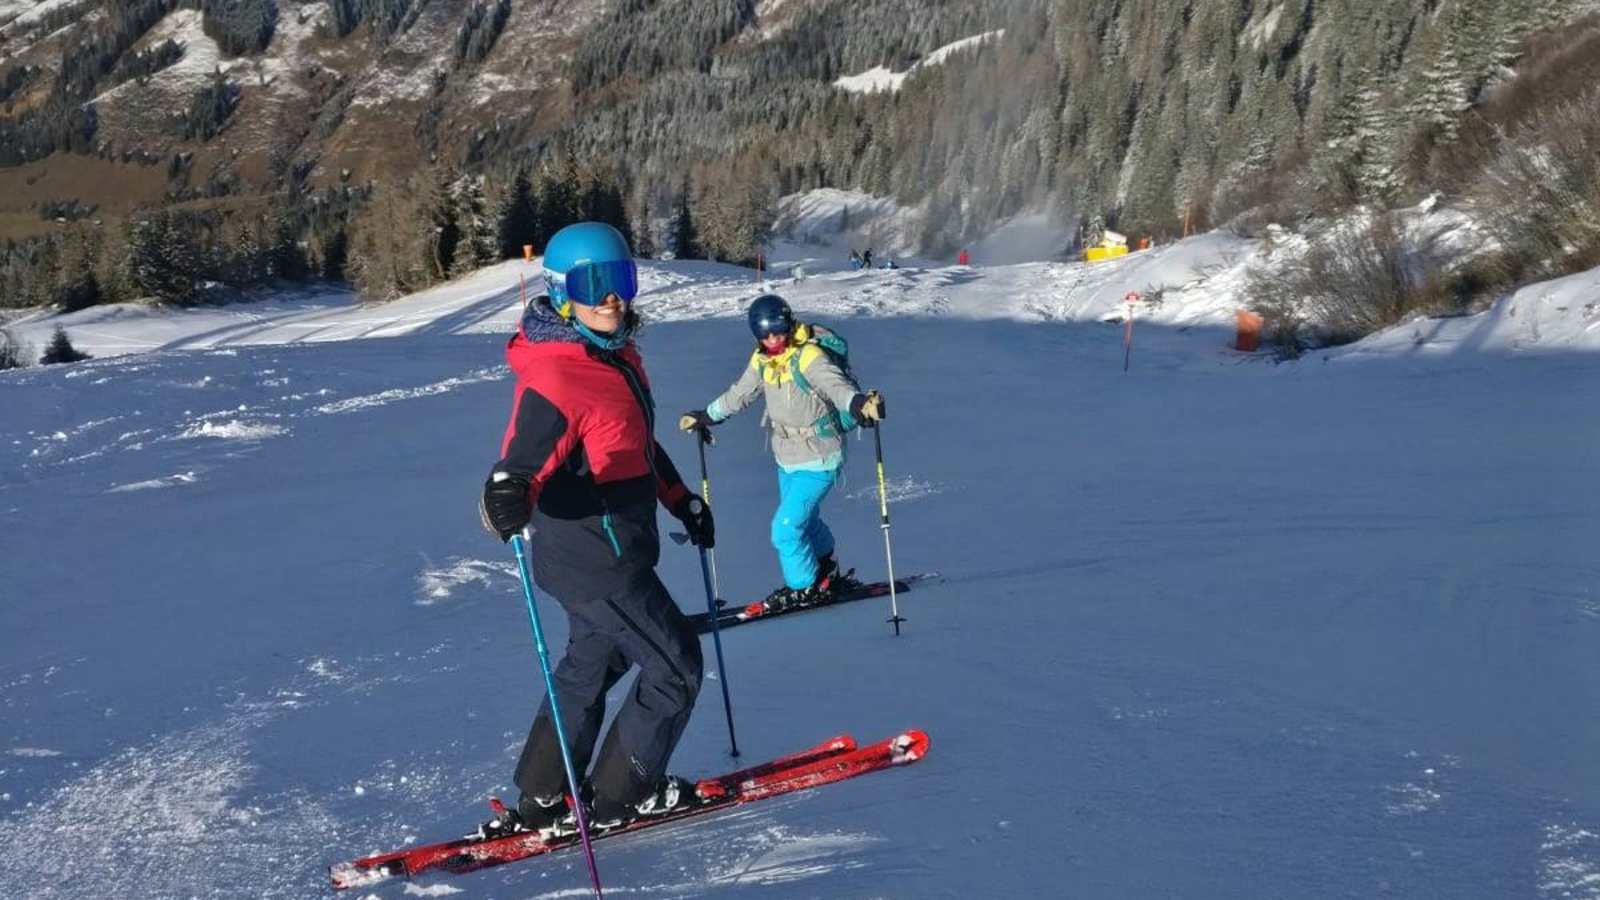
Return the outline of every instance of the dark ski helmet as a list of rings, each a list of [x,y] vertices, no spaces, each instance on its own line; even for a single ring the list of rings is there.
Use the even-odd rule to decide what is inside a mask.
[[[748,322],[753,335],[759,340],[775,334],[788,334],[793,330],[795,321],[792,311],[786,301],[778,295],[769,293],[757,297],[751,304],[748,311]]]

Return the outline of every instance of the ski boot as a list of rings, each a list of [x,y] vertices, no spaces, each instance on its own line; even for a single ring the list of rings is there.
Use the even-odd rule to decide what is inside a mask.
[[[493,801],[492,806],[496,813],[496,818],[482,825],[471,837],[485,840],[523,832],[539,832],[543,835],[550,836],[573,828],[574,816],[564,794],[559,794],[551,798],[539,798],[524,793],[515,808],[507,808],[497,800]]]
[[[598,800],[592,808],[590,825],[598,834],[620,828],[639,820],[664,816],[684,810],[700,802],[694,783],[676,776],[666,776],[658,783],[657,787],[643,798],[632,804],[616,804]]]
[[[762,602],[763,613],[768,615],[782,612],[793,607],[797,608],[800,604],[799,598],[810,589],[798,590],[783,586],[770,593]]]
[[[813,587],[831,588],[834,580],[841,574],[839,566],[831,553],[817,558],[817,575]]]

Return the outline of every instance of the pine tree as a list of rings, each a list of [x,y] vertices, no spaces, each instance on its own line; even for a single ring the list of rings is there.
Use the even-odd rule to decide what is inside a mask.
[[[1395,119],[1388,107],[1375,72],[1369,70],[1356,96],[1359,125],[1356,137],[1355,176],[1363,196],[1377,200],[1387,199],[1398,186],[1395,152],[1398,143],[1395,139]]]
[[[533,244],[535,252],[542,252],[542,245],[536,242],[540,227],[540,215],[534,191],[526,169],[519,168],[508,193],[501,205],[498,223],[499,255],[501,259],[520,258],[524,244]]]
[[[536,245],[540,252],[549,239],[559,230],[582,219],[580,200],[580,180],[576,166],[569,161],[559,165],[546,166],[539,177],[539,191],[540,229]]]
[[[32,351],[26,346],[8,329],[0,328],[0,371],[27,367]]]
[[[595,176],[584,190],[580,205],[582,220],[602,222],[617,228],[631,247],[634,243],[633,228],[628,216],[622,191],[617,187]]]
[[[192,238],[175,213],[163,210],[134,221],[128,230],[129,276],[134,287],[143,294],[167,302],[184,302],[193,293],[195,276],[199,269],[199,251]]]
[[[498,247],[495,224],[490,221],[483,176],[466,175],[457,184],[455,190],[455,216],[460,234],[451,269],[453,277],[495,262]]]
[[[675,259],[705,259],[705,253],[701,246],[699,234],[691,208],[691,186],[686,178],[679,193],[676,207],[669,226],[671,236],[670,241]]]
[[[268,277],[280,278],[297,281],[305,279],[310,271],[310,264],[306,252],[299,239],[300,230],[296,223],[296,218],[291,206],[286,204],[277,206],[269,212],[267,220],[266,272]]]
[[[432,225],[430,252],[434,280],[442,280],[455,270],[455,258],[463,234],[457,216],[456,190],[460,180],[452,169],[441,166],[433,171],[429,182],[430,190],[427,200],[427,212]]]
[[[1327,151],[1319,161],[1327,170],[1330,178],[1358,198],[1381,200],[1387,198],[1398,185],[1395,154],[1399,144],[1395,137],[1395,118],[1388,108],[1376,66],[1368,66],[1355,77],[1342,102],[1335,105],[1330,112],[1327,128]]]
[[[102,302],[102,293],[93,267],[100,253],[100,232],[78,222],[64,235],[57,278],[53,291],[53,302],[68,311],[82,309]]]
[[[1453,144],[1459,137],[1460,116],[1469,108],[1466,77],[1461,63],[1459,43],[1455,31],[1444,23],[1439,23],[1430,34],[1433,44],[1429,53],[1430,62],[1418,81],[1419,89],[1410,106],[1410,111],[1417,126],[1432,132],[1438,144]]]
[[[639,210],[632,230],[635,236],[633,247],[636,258],[645,259],[654,258],[657,253],[654,236],[651,209],[647,192],[640,190]]]
[[[74,348],[63,327],[58,324],[53,333],[52,339],[41,356],[39,362],[43,365],[77,362],[91,358],[89,354],[83,353]]]
[[[231,252],[227,254],[230,258],[226,266],[227,280],[236,285],[243,285],[256,283],[266,276],[266,257],[256,223],[245,222],[240,228],[237,236],[232,243]]]

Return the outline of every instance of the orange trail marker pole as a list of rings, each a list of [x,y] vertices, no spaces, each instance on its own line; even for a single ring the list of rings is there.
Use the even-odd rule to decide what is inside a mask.
[[[1124,297],[1126,308],[1124,344],[1125,342],[1125,356],[1124,371],[1128,372],[1131,361],[1131,350],[1133,338],[1134,312],[1134,304],[1141,299],[1139,293],[1131,292]]]

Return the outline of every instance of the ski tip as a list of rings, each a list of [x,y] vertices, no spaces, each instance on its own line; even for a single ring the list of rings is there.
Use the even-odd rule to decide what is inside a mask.
[[[488,801],[491,810],[499,817],[508,811],[506,807],[499,797],[489,796]]]
[[[926,753],[930,745],[930,737],[924,732],[917,729],[910,729],[894,738],[891,744],[892,759],[895,764],[900,764],[914,762],[922,758]]]
[[[332,887],[336,890],[367,887],[381,882],[390,877],[386,867],[381,866],[366,868],[347,862],[331,865],[329,872]]]

